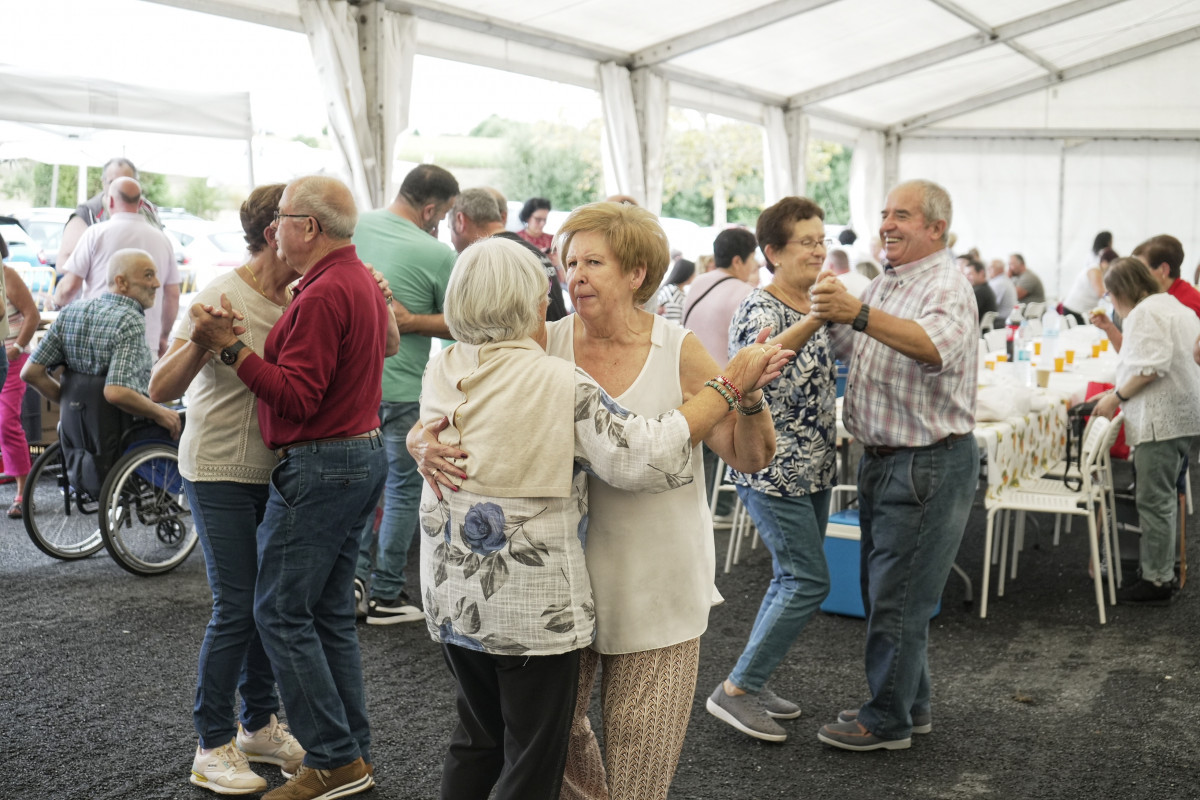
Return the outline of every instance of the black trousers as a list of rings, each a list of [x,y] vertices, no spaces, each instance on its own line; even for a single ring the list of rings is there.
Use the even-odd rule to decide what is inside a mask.
[[[552,656],[502,656],[442,643],[443,656],[457,682],[457,708],[460,721],[452,735],[442,772],[441,800],[486,800],[495,785],[495,800],[556,800],[560,791],[578,685],[580,650]]]

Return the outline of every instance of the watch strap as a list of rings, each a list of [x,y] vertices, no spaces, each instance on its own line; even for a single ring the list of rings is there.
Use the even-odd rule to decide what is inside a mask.
[[[866,303],[862,303],[858,314],[852,323],[853,330],[861,332],[867,327],[870,308]]]

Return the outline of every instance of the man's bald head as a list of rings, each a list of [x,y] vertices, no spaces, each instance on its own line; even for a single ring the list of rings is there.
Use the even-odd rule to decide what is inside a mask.
[[[108,291],[133,299],[146,310],[155,305],[157,291],[161,284],[158,278],[156,266],[150,254],[143,250],[130,248],[116,251],[111,257],[108,264]]]
[[[154,268],[153,259],[148,252],[134,248],[127,248],[116,251],[110,258],[108,265],[108,280],[107,285],[110,290],[114,290],[117,285],[116,281],[118,277],[128,278],[132,272],[144,270],[147,264]]]
[[[108,188],[109,205],[114,211],[135,212],[139,210],[142,198],[140,185],[134,178],[121,176],[114,179]]]

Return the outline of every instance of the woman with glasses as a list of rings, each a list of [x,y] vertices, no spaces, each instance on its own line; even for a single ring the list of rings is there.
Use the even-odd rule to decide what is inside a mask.
[[[732,353],[753,339],[764,326],[782,332],[771,341],[798,353],[776,382],[764,388],[764,396],[773,413],[776,445],[775,459],[761,471],[735,471],[733,477],[739,495],[772,557],[773,574],[743,652],[726,679],[716,687],[705,705],[710,713],[751,737],[774,742],[785,741],[788,732],[774,720],[798,718],[800,707],[774,694],[766,684],[831,588],[823,543],[836,471],[835,366],[824,323],[811,316],[809,292],[822,268],[830,240],[825,239],[822,209],[806,197],[788,197],[762,212],[755,232],[773,282],[749,294],[732,317],[729,344]]]

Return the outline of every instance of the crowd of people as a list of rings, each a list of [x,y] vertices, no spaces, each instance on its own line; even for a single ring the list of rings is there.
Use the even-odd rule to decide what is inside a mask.
[[[199,653],[193,719],[198,741],[188,780],[222,795],[267,791],[251,762],[277,765],[289,782],[264,795],[270,800],[346,797],[374,786],[374,758],[355,620],[378,626],[423,621],[455,680],[458,721],[445,750],[441,797],[665,799],[687,734],[710,607],[718,601],[711,501],[714,485],[729,479],[771,556],[772,573],[741,654],[704,703],[713,717],[760,741],[785,742],[801,704],[772,692],[770,680],[831,588],[823,546],[835,482],[837,363],[845,366],[843,425],[864,448],[857,475],[868,697],[818,729],[819,741],[847,751],[901,750],[932,729],[934,699],[927,655],[929,621],[954,561],[975,493],[979,454],[974,435],[979,320],[1046,299],[1042,282],[1018,253],[985,267],[977,252],[951,253],[952,199],[942,186],[918,179],[893,186],[882,209],[877,264],[856,257],[854,232],[826,239],[824,209],[805,197],[786,197],[763,211],[754,231],[734,226],[714,238],[710,269],[672,253],[658,218],[626,197],[580,206],[548,234],[549,201],[534,196],[521,207],[521,232],[506,232],[507,199],[492,187],[461,188],[452,173],[431,164],[412,169],[387,207],[360,212],[345,184],[317,175],[254,189],[240,209],[248,260],[201,290],[180,314],[176,262],[127,160],[105,165],[103,194],[75,212],[55,300],[64,306],[31,357],[27,352],[41,318],[18,275],[6,268],[8,370],[0,426],[5,466],[20,479],[28,470],[28,445],[11,430],[22,378],[53,401],[63,394],[56,368],[101,378],[105,400],[179,438],[179,463],[212,590],[212,612]],[[1165,603],[1174,591],[1175,486],[1200,429],[1200,293],[1179,278],[1183,249],[1174,237],[1155,236],[1121,259],[1103,233],[1061,308],[1105,331],[1121,355],[1115,388],[1097,399],[1096,414],[1123,412],[1138,474],[1137,503],[1142,526],[1141,577],[1122,589],[1123,602]],[[596,677],[602,686],[603,753],[587,716]],[[420,588],[407,583],[412,537],[420,541]],[[188,394],[187,424],[163,404]],[[444,221],[454,247],[435,238]],[[1116,316],[1096,310],[1107,294]]]

